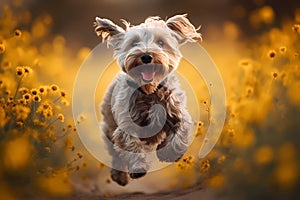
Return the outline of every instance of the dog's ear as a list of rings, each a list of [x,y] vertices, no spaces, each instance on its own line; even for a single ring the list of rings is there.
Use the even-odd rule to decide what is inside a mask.
[[[96,34],[102,38],[102,42],[109,39],[114,36],[125,32],[124,29],[115,24],[110,20],[109,19],[105,19],[97,17],[96,18],[94,24]]]
[[[196,42],[194,41],[202,40],[201,34],[197,32],[200,28],[200,27],[196,29],[187,18],[187,14],[182,14],[184,15],[176,15],[170,18],[166,21],[166,23],[169,29],[170,29],[176,33],[176,37],[178,41],[179,44],[183,44],[186,42]]]

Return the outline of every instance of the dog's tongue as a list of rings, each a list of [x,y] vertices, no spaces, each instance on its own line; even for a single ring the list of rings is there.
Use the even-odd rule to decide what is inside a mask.
[[[155,75],[155,71],[154,71],[153,67],[146,67],[141,73],[142,76],[145,81],[149,81],[153,80]]]

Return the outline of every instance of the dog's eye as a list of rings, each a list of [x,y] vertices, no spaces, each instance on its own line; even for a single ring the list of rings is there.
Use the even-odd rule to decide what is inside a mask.
[[[133,47],[137,46],[139,42],[137,41],[133,41],[131,45],[133,46],[131,47]]]
[[[164,41],[160,40],[158,40],[157,43],[160,47],[163,47],[164,45]]]

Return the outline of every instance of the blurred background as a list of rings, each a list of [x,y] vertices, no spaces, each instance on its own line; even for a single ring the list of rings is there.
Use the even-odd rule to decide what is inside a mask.
[[[0,193],[4,199],[134,199],[138,198],[153,199],[167,198],[182,199],[267,199],[295,199],[299,198],[300,174],[300,124],[300,72],[299,68],[300,38],[300,1],[258,0],[239,1],[235,0],[186,1],[172,0],[154,0],[150,1],[136,0],[62,0],[58,1],[18,0],[1,0],[0,5],[0,145]],[[107,18],[122,26],[120,19],[125,19],[134,25],[142,22],[149,16],[160,16],[162,19],[187,12],[189,20],[196,26],[201,26],[200,31],[203,37],[201,44],[212,57],[219,69],[225,85],[227,97],[227,118],[221,137],[213,151],[205,158],[200,160],[193,153],[193,147],[179,163],[175,163],[163,170],[148,174],[145,178],[131,182],[127,187],[118,186],[110,180],[109,169],[90,155],[85,149],[78,138],[75,124],[79,124],[85,118],[72,120],[71,100],[73,85],[78,69],[91,50],[100,42],[93,29],[93,22],[96,16]],[[210,121],[206,120],[209,98],[204,88],[203,99],[198,102],[204,113],[203,118],[196,125],[194,146],[200,145]],[[189,63],[182,62],[183,67]]]
[[[53,19],[51,33],[65,36],[68,45],[78,47],[83,45],[92,48],[99,41],[95,35],[93,29],[93,22],[96,16],[108,18],[121,25],[120,19],[126,19],[134,25],[142,22],[149,16],[159,16],[163,19],[170,17],[176,14],[180,14],[187,13],[191,21],[197,26],[203,26],[201,31],[205,39],[210,39],[214,37],[209,36],[209,30],[214,26],[222,27],[227,22],[231,21],[237,23],[243,36],[247,37],[271,27],[281,25],[284,20],[292,19],[295,11],[299,6],[299,2],[295,1],[287,1],[283,3],[279,0],[257,0],[241,2],[237,0],[225,0],[197,1],[189,0],[185,2],[177,0],[174,1],[170,0],[154,0],[150,2],[135,0],[126,1],[124,0],[89,0],[84,2],[77,0],[49,1],[27,0],[3,0],[1,4],[20,4],[16,10],[25,9],[29,11],[33,18],[42,14],[49,14]],[[266,17],[270,19],[260,20],[255,20],[255,16],[258,17],[259,13],[254,11],[267,5],[272,7],[272,14]]]

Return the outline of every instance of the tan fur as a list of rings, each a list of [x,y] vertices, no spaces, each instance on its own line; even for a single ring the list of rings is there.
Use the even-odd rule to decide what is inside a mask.
[[[142,86],[141,87],[141,88],[146,94],[150,94],[154,93],[157,89],[157,84],[146,84]]]

